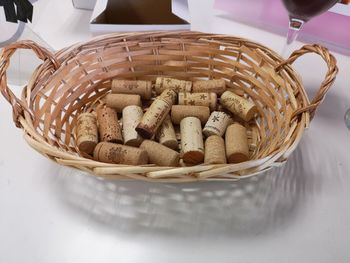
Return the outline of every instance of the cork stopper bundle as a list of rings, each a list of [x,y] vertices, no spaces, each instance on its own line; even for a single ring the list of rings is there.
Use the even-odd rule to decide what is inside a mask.
[[[97,161],[114,164],[131,165],[152,165],[169,167],[198,165],[199,164],[221,165],[248,161],[250,157],[247,128],[258,112],[254,102],[238,95],[226,88],[226,83],[224,79],[201,80],[192,81],[167,77],[157,77],[154,82],[147,80],[132,80],[112,79],[111,84],[111,93],[107,94],[103,104],[99,104],[89,112],[78,114],[75,133],[77,147],[83,156],[89,155]]]

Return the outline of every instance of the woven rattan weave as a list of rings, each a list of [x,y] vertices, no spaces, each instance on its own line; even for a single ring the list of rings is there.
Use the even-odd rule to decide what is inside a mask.
[[[133,179],[162,182],[185,182],[211,180],[235,180],[259,173],[286,161],[299,142],[304,131],[334,80],[338,71],[335,58],[323,47],[316,45],[307,45],[296,51],[285,61],[276,53],[263,45],[241,38],[224,35],[217,35],[186,31],[188,32],[148,32],[105,35],[61,50],[54,54],[30,41],[24,41],[11,44],[3,49],[0,55],[0,88],[2,93],[12,106],[15,124],[24,130],[26,140],[31,147],[52,160],[60,164],[77,168],[99,176],[117,179]],[[95,161],[79,153],[75,144],[74,131],[78,114],[89,109],[110,90],[111,78],[153,80],[158,76],[168,76],[181,79],[225,79],[228,88],[236,93],[254,101],[258,108],[258,115],[255,120],[247,123],[251,160],[245,163],[221,165],[202,165],[187,167],[132,166],[108,164]],[[43,62],[34,72],[28,84],[23,90],[21,98],[16,97],[7,84],[6,73],[11,57],[17,49],[31,49]],[[328,66],[326,77],[314,99],[309,100],[299,77],[291,65],[296,59],[307,53],[315,53],[321,56]]]

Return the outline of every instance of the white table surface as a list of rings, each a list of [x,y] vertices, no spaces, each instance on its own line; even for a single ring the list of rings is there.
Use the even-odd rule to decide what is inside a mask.
[[[276,169],[268,174],[236,183],[208,183],[176,185],[127,182],[103,181],[70,169],[61,167],[46,159],[31,149],[22,138],[22,132],[13,125],[10,107],[1,96],[0,105],[0,262],[8,263],[119,262],[260,262],[291,262],[350,263],[350,157],[350,133],[344,125],[343,116],[350,103],[350,58],[335,54],[338,60],[340,72],[336,82],[323,103],[301,143],[284,168]],[[36,2],[34,29],[56,49],[89,38],[88,28],[89,12],[72,9],[69,0],[53,0]],[[234,22],[224,16],[210,15],[211,0],[192,0],[190,4],[194,30],[232,34],[256,40],[277,50],[281,50],[284,38]],[[311,93],[316,91],[326,70],[320,59],[314,56],[307,56],[295,64],[304,79],[305,85]]]

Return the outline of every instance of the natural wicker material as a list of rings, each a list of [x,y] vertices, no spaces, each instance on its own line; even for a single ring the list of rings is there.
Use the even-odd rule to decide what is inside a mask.
[[[295,52],[285,61],[273,51],[257,43],[236,37],[192,32],[146,32],[140,33],[113,34],[96,38],[88,42],[69,47],[54,54],[30,41],[15,42],[3,49],[0,58],[0,90],[12,106],[14,120],[17,126],[24,130],[27,142],[36,150],[59,164],[74,167],[102,177],[118,179],[135,179],[162,182],[184,182],[210,180],[235,180],[258,173],[276,165],[283,163],[299,143],[304,130],[333,82],[338,71],[335,58],[323,47],[316,45],[307,45]],[[141,166],[116,165],[98,162],[82,156],[76,146],[74,131],[78,113],[91,110],[96,101],[110,91],[111,78],[153,80],[158,76],[165,76],[188,80],[207,79],[225,79],[228,88],[236,93],[254,101],[258,108],[258,118],[247,125],[251,161],[239,164],[217,165],[203,165],[188,167],[158,167],[153,165]],[[37,68],[28,84],[23,90],[21,98],[17,98],[7,86],[6,71],[10,62],[10,58],[16,50],[21,48],[33,50],[44,62]],[[324,81],[314,99],[310,102],[298,75],[290,65],[304,53],[317,53],[327,62],[328,70]]]

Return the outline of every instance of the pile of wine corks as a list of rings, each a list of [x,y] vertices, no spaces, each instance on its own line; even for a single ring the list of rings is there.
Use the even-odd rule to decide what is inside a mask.
[[[171,167],[202,164],[220,164],[244,162],[249,160],[249,150],[247,134],[245,123],[251,121],[257,113],[257,107],[252,101],[237,95],[226,88],[225,81],[220,79],[194,81],[194,82],[163,77],[158,77],[155,82],[140,80],[120,80],[116,79],[112,81],[111,93],[106,96],[105,104],[101,104],[92,112],[80,114],[77,119],[76,134],[76,142],[80,152],[102,162],[129,165],[141,165],[150,164]]]

